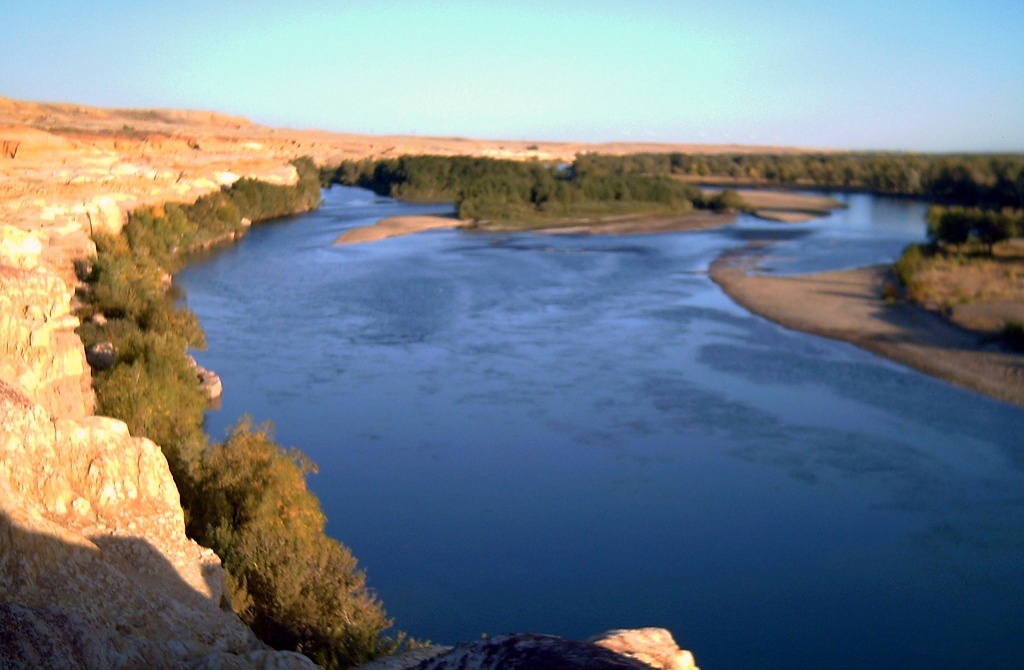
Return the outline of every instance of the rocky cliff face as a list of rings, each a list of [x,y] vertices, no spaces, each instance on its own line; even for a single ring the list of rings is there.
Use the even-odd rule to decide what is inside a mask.
[[[1,160],[20,161],[16,170],[8,165],[0,182],[0,667],[103,668],[314,668],[303,656],[267,650],[223,603],[223,573],[217,555],[187,539],[179,496],[160,448],[147,439],[131,436],[123,422],[95,415],[90,371],[72,313],[74,261],[93,253],[91,234],[119,232],[124,219],[123,205],[136,201],[131,180],[104,179],[88,172],[104,161],[103,150],[24,128],[16,147],[10,141]],[[188,193],[216,189],[224,175],[211,174],[190,181]],[[286,182],[295,169],[280,160],[267,170]],[[109,163],[105,175],[133,176],[137,171]]]
[[[40,261],[41,249],[27,238],[9,234],[4,240],[14,240],[0,256],[0,601],[6,603],[0,613],[0,658],[29,667],[77,667],[59,665],[69,658],[88,668],[177,667],[206,664],[210,667],[258,667],[270,661],[290,667],[311,667],[300,655],[271,655],[233,613],[222,607],[223,574],[217,556],[186,538],[182,507],[165,459],[157,444],[131,436],[122,421],[92,415],[93,397],[83,347],[74,330],[79,321],[70,313],[72,294],[63,280]]]

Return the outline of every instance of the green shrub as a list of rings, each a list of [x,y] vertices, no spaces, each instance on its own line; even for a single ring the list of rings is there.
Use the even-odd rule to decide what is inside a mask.
[[[735,190],[730,189],[726,189],[705,200],[705,207],[716,212],[734,212],[743,210],[745,206],[743,199]]]
[[[166,270],[180,267],[184,253],[242,230],[242,216],[257,220],[314,208],[320,201],[319,173],[312,161],[295,161],[301,179],[295,187],[275,186],[243,179],[226,191],[205,196],[189,206],[173,204],[132,213],[122,236],[95,236],[98,254],[87,270],[88,287],[82,295],[80,335],[86,345],[110,340],[118,353],[115,367],[92,375],[100,413],[126,421],[133,435],[150,437],[162,447],[179,490],[190,536],[218,551],[229,571],[230,602],[261,639],[278,648],[302,651],[330,669],[345,667],[393,650],[398,643],[381,635],[391,625],[348,549],[324,534],[324,517],[304,478],[313,466],[297,451],[286,451],[273,442],[268,427],[256,428],[244,419],[225,443],[210,446],[201,426],[207,401],[187,356],[188,347],[205,347],[205,339],[194,313],[176,305]],[[88,318],[102,313],[106,321]]]
[[[191,537],[217,551],[233,579],[232,602],[244,605],[239,613],[262,640],[277,648],[298,650],[329,668],[342,668],[365,662],[393,650],[396,643],[380,634],[392,625],[380,603],[365,584],[365,576],[347,548],[324,534],[325,518],[315,496],[307,490],[305,477],[316,467],[299,452],[282,448],[273,439],[270,425],[254,426],[248,417],[242,418],[224,443],[215,445],[204,453],[195,476],[188,530]]]
[[[920,268],[924,260],[924,256],[921,245],[915,244],[911,244],[906,248],[901,256],[896,262],[894,266],[894,272],[904,287],[909,287],[913,281],[914,275]]]
[[[665,176],[638,169],[613,169],[620,157],[609,158],[580,157],[570,171],[537,163],[469,157],[414,156],[370,162],[346,162],[324,177],[332,182],[367,187],[379,194],[416,201],[455,201],[460,219],[477,219],[514,223],[552,222],[556,217],[573,218],[585,210],[589,216],[688,212],[700,198],[699,188]],[[640,162],[654,172],[657,163]]]

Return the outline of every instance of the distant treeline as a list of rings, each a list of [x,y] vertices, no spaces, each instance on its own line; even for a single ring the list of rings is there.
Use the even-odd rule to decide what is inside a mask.
[[[731,200],[720,195],[703,198],[699,187],[673,178],[667,174],[653,174],[622,170],[597,173],[578,169],[578,164],[561,168],[540,163],[468,157],[411,156],[377,161],[350,161],[321,173],[324,185],[335,183],[362,186],[380,194],[413,201],[455,201],[460,218],[524,223],[543,222],[559,219],[592,218],[613,215],[661,215],[686,213],[696,208],[725,209]]]
[[[891,153],[747,154],[697,155],[672,153],[625,155],[581,154],[571,165],[558,167],[539,163],[467,157],[416,156],[374,161],[351,161],[321,172],[324,185],[335,183],[363,186],[383,195],[418,201],[454,200],[461,219],[527,220],[582,217],[613,213],[680,213],[696,208],[725,209],[737,203],[734,196],[703,197],[694,183],[703,180],[729,180],[742,184],[843,189],[918,197],[939,204],[999,209],[1024,207],[1024,155],[934,155]]]
[[[116,349],[116,365],[93,375],[99,413],[126,421],[133,435],[149,437],[163,448],[182,499],[189,537],[218,552],[228,573],[228,594],[233,608],[261,639],[276,648],[300,651],[327,668],[342,668],[368,661],[395,648],[397,642],[381,634],[391,625],[382,606],[365,584],[365,579],[348,549],[324,533],[325,517],[315,496],[307,489],[305,477],[315,466],[299,452],[285,449],[273,440],[271,429],[243,418],[224,443],[209,443],[202,426],[207,403],[187,354],[187,347],[205,347],[204,335],[194,314],[175,303],[167,272],[181,267],[184,254],[239,233],[247,227],[243,219],[258,221],[314,209],[320,202],[319,170],[309,159],[295,161],[300,178],[296,186],[276,186],[248,179],[239,180],[231,188],[202,197],[192,205],[171,204],[132,212],[121,236],[96,235],[98,255],[86,271],[88,286],[78,313],[83,323],[78,332],[86,346],[111,341]]]
[[[882,194],[915,196],[938,203],[971,206],[1024,208],[1024,155],[934,155],[901,153],[745,154],[695,155],[677,153],[619,156],[584,154],[572,165],[575,172],[598,175],[625,174],[675,175],[698,181],[702,179],[730,179],[743,183],[846,189]]]

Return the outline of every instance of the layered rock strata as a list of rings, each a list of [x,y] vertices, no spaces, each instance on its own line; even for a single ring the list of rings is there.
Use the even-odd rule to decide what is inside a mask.
[[[72,310],[74,261],[91,251],[88,235],[98,231],[115,232],[123,213],[102,199],[95,210],[57,212],[50,226],[32,227],[0,207],[0,667],[65,668],[316,668],[302,655],[269,651],[224,603],[223,573],[218,556],[188,539],[178,493],[160,448],[149,440],[131,436],[124,422],[93,415],[94,399],[86,354],[75,330],[79,323]],[[80,235],[83,243],[55,245],[54,240],[76,239]]]

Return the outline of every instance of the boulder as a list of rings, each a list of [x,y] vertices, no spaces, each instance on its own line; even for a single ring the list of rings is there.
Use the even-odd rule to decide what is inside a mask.
[[[590,639],[594,644],[639,661],[647,666],[661,670],[697,670],[692,652],[680,649],[669,630],[661,628],[648,627],[639,629],[617,630],[608,631]]]
[[[582,642],[549,635],[518,633],[492,637],[472,642],[459,644],[447,652],[425,660],[415,666],[416,670],[529,670],[547,668],[557,668],[563,670],[651,670],[649,666],[635,659],[589,642]]]
[[[86,359],[91,368],[96,371],[101,371],[111,369],[116,363],[117,357],[117,353],[113,343],[106,341],[101,341],[86,348]]]

